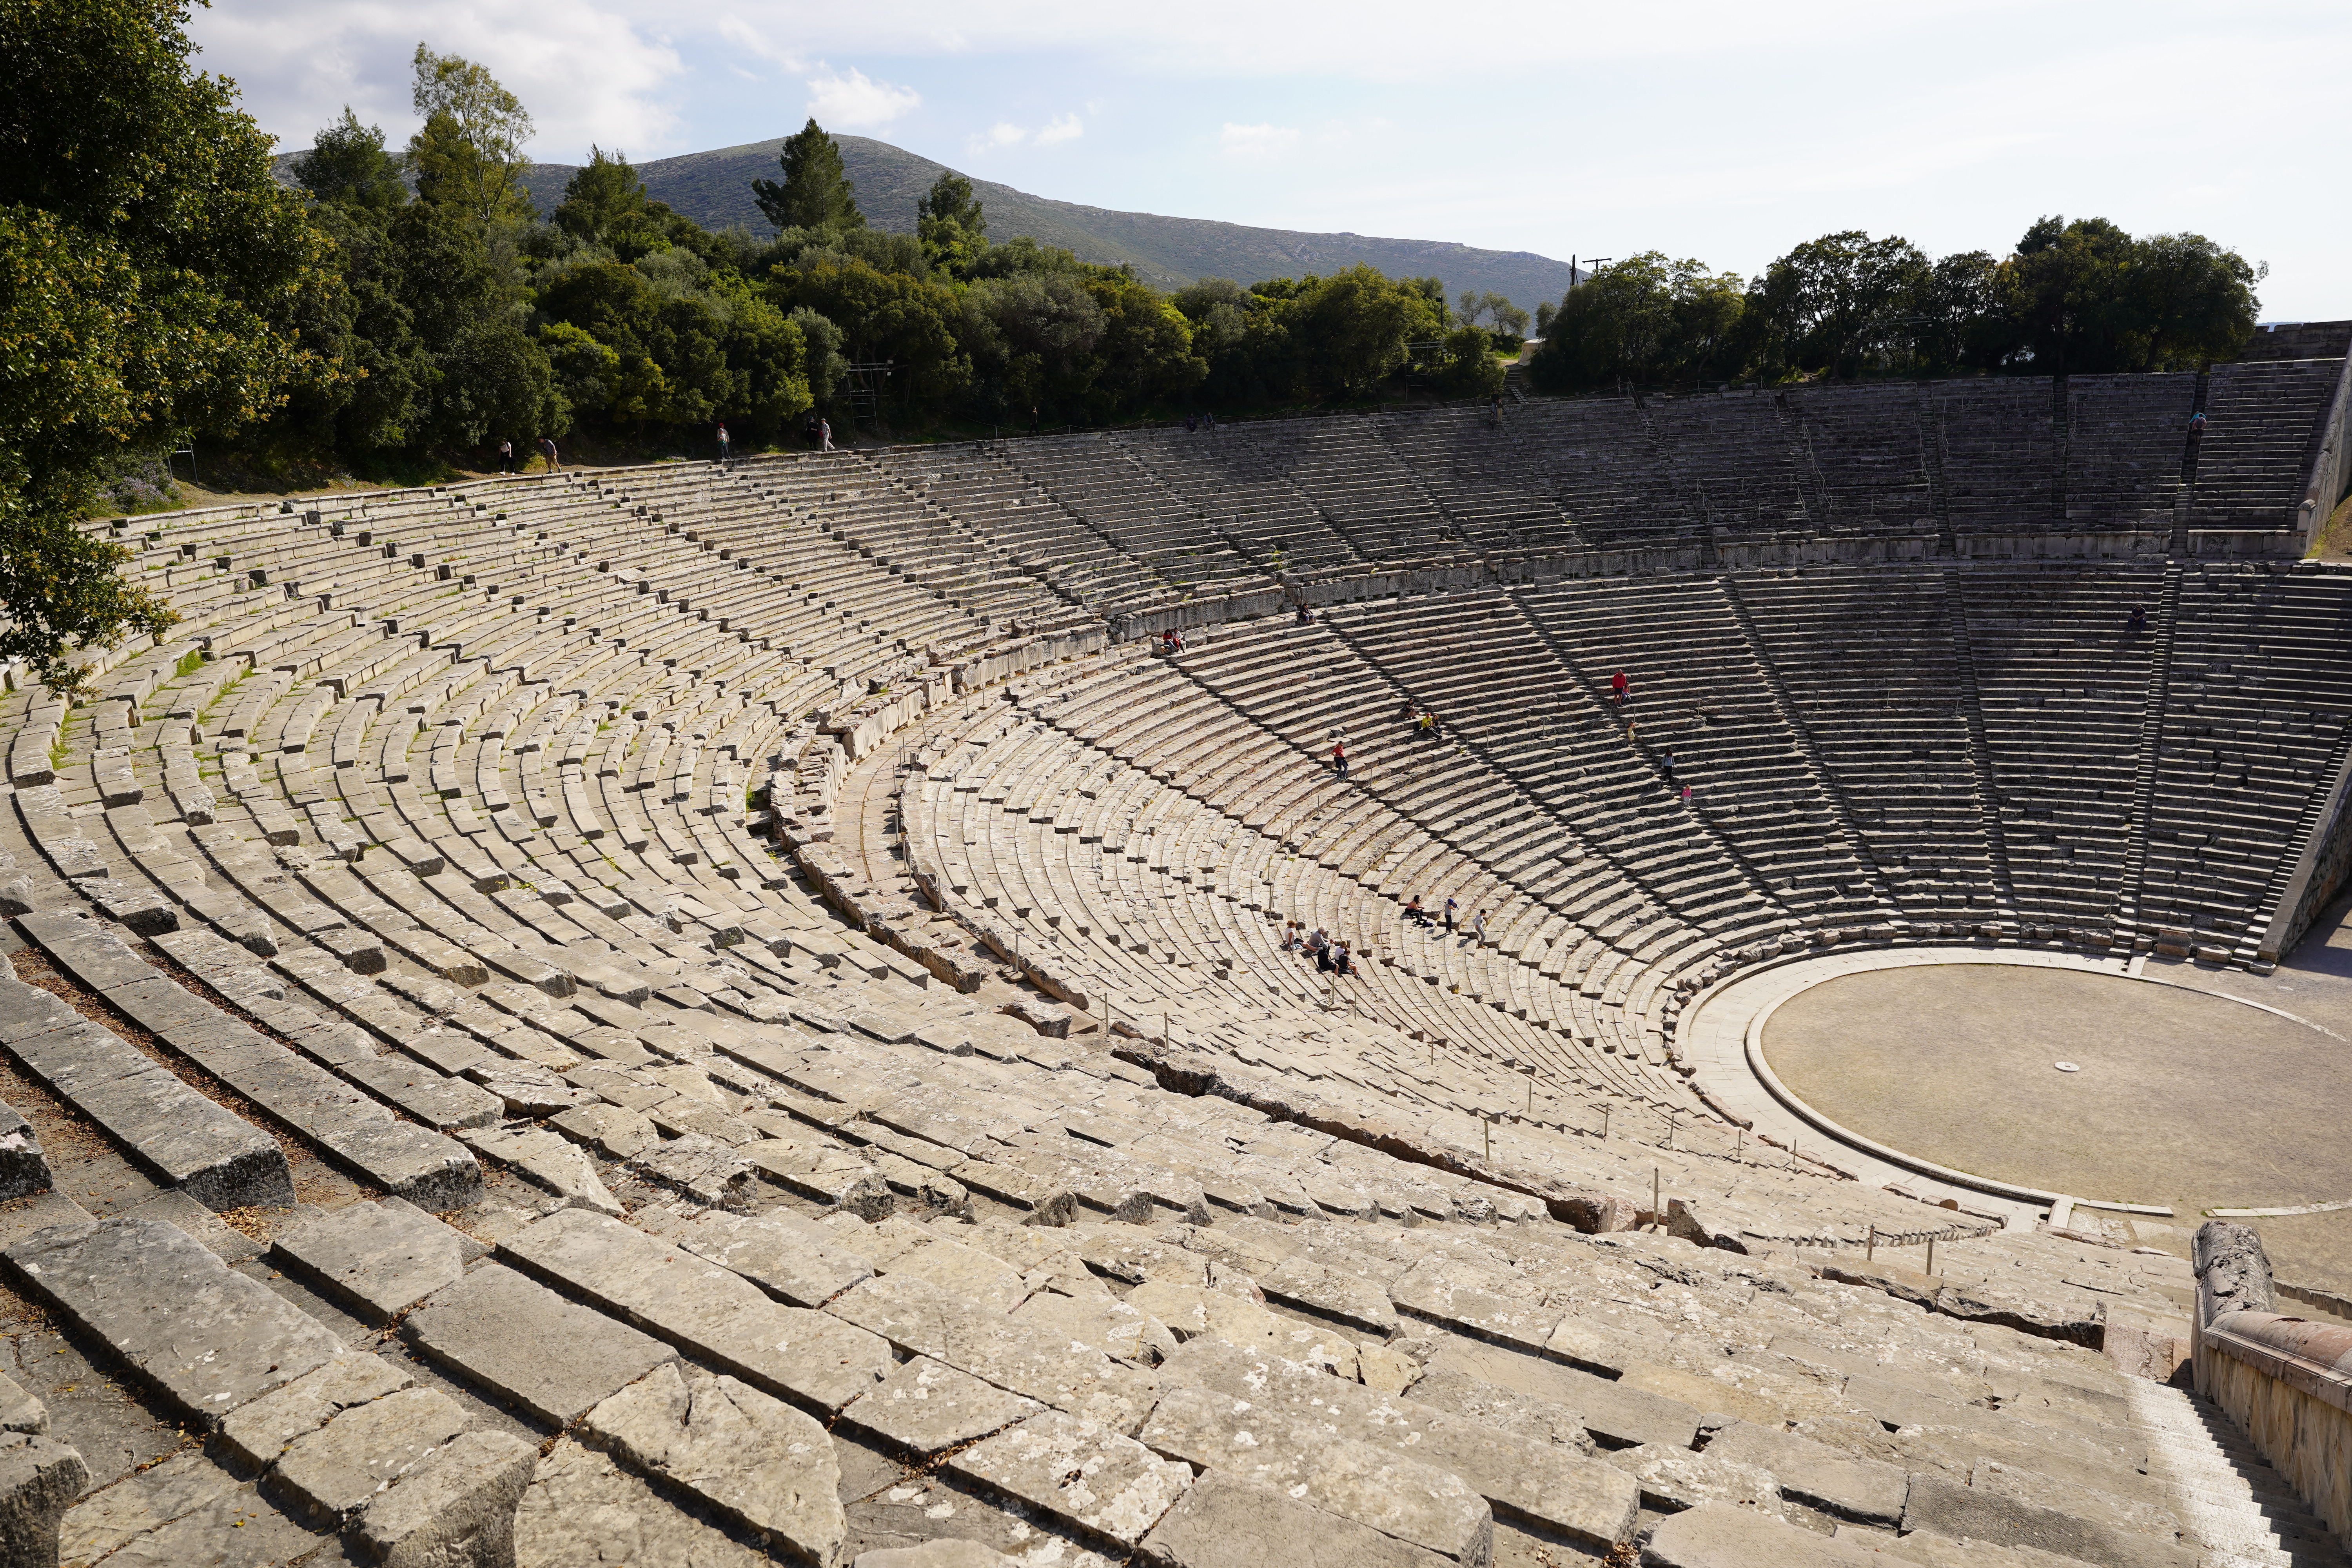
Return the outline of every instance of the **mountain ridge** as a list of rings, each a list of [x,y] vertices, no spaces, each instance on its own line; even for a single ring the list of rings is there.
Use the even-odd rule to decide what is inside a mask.
[[[983,206],[991,237],[1000,241],[1024,234],[1091,262],[1129,265],[1146,281],[1171,290],[1202,277],[1224,277],[1244,283],[1368,264],[1392,277],[1439,276],[1452,296],[1466,289],[1505,294],[1524,310],[1564,296],[1570,279],[1570,265],[1535,253],[1481,249],[1451,242],[1275,228],[1107,208],[1041,196],[968,174]],[[742,224],[760,234],[772,232],[752,199],[751,180],[778,176],[782,138],[645,162],[636,166],[650,195],[709,228]],[[860,207],[871,225],[896,232],[914,232],[916,201],[948,166],[874,138],[835,134]],[[534,163],[525,181],[541,212],[552,210],[577,165]],[[277,159],[281,178],[293,153]]]

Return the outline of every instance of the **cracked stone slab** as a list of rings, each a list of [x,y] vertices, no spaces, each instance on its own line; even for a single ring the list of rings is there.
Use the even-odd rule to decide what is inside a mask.
[[[691,1132],[686,1136],[648,1145],[628,1162],[630,1169],[648,1181],[678,1193],[705,1206],[740,1209],[750,1208],[752,1184],[752,1167],[733,1146]]]
[[[514,1562],[518,1568],[583,1568],[585,1564],[680,1566],[684,1568],[772,1568],[773,1559],[762,1550],[742,1544],[690,1514],[611,1457],[586,1447],[567,1435],[539,1462],[514,1515]]]
[[[1074,1296],[1039,1290],[1013,1311],[1013,1320],[1063,1334],[1072,1341],[1142,1368],[1155,1365],[1176,1352],[1177,1342],[1165,1324],[1129,1301],[1105,1296]]]
[[[466,1431],[468,1418],[455,1402],[435,1389],[410,1388],[346,1409],[318,1428],[293,1440],[264,1479],[264,1493],[320,1529],[340,1524],[446,1443]]]
[[[596,1405],[584,1419],[583,1428],[597,1444],[645,1475],[662,1478],[706,1500],[718,1512],[786,1545],[793,1552],[814,1563],[831,1563],[846,1531],[845,1519],[839,1497],[840,1471],[831,1439],[812,1417],[731,1377],[695,1373],[686,1377],[671,1363]]]
[[[320,1286],[326,1294],[366,1321],[386,1325],[413,1305],[461,1278],[464,1247],[457,1231],[408,1205],[399,1208],[362,1201],[320,1216],[276,1239],[271,1253],[284,1265]]]
[[[567,1425],[601,1400],[676,1355],[671,1347],[594,1310],[566,1300],[536,1281],[496,1263],[483,1263],[458,1283],[438,1293],[403,1322],[402,1336],[467,1380],[515,1399],[541,1418],[558,1426]]]
[[[1900,1522],[1909,1483],[1908,1474],[1892,1464],[1853,1456],[1799,1436],[1741,1421],[1719,1430],[1710,1441],[1706,1453],[1766,1469],[1777,1479],[1783,1498],[1858,1522],[1893,1527]]]
[[[1067,1413],[1098,1420],[1118,1431],[1130,1431],[1142,1420],[1158,1391],[1153,1375],[1118,1363],[1093,1350],[1074,1350],[1066,1337],[1018,1322],[914,1278],[883,1276],[866,1282],[833,1302],[826,1310],[912,1353],[924,1355]]]
[[[1454,1473],[1502,1511],[1531,1520],[1592,1546],[1610,1547],[1629,1536],[1637,1512],[1633,1483],[1622,1472],[1573,1449],[1528,1440],[1410,1399],[1392,1397],[1278,1358],[1250,1355],[1213,1339],[1191,1341],[1160,1372],[1166,1382],[1204,1387],[1272,1409],[1297,1420],[1329,1425],[1339,1435],[1398,1451]]]
[[[1419,1458],[1337,1433],[1330,1424],[1297,1420],[1281,1410],[1216,1390],[1181,1385],[1163,1393],[1139,1438],[1156,1452],[1276,1489],[1288,1498],[1467,1568],[1481,1568],[1492,1558],[1494,1524],[1491,1506],[1462,1479]]]
[[[548,1119],[550,1126],[595,1152],[602,1159],[625,1161],[658,1142],[659,1135],[647,1117],[614,1104],[598,1103],[573,1107]]]
[[[1040,1403],[1013,1394],[925,1356],[917,1355],[895,1368],[878,1386],[845,1408],[839,1419],[845,1426],[877,1440],[896,1451],[924,1459],[998,1431],[1045,1408]]]
[[[833,1235],[823,1226],[784,1209],[757,1218],[706,1208],[666,1237],[680,1247],[740,1275],[788,1305],[815,1310],[875,1274],[867,1260],[834,1244]]]
[[[1362,1374],[1362,1351],[1333,1329],[1302,1323],[1228,1291],[1156,1279],[1136,1287],[1125,1300],[1128,1305],[1160,1320],[1181,1342],[1205,1333],[1240,1348],[1322,1368],[1345,1380],[1355,1381]]]
[[[1270,1487],[1212,1469],[1196,1479],[1141,1543],[1136,1562],[1144,1568],[1444,1568],[1449,1559],[1295,1500]]]
[[[209,1429],[228,1413],[323,1365],[342,1349],[327,1329],[257,1281],[233,1271],[222,1259],[173,1225],[156,1221],[111,1220],[57,1226],[37,1233],[5,1250],[11,1268],[31,1293],[116,1352],[143,1378]]]
[[[1650,1444],[1610,1452],[1604,1459],[1635,1479],[1643,1506],[1660,1513],[1673,1513],[1711,1502],[1747,1510],[1763,1518],[1784,1519],[1780,1485],[1768,1470],[1708,1451],[1702,1453]]]
[[[274,1462],[289,1445],[320,1428],[341,1412],[415,1386],[413,1376],[378,1356],[344,1350],[328,1363],[235,1411],[222,1422],[218,1433],[227,1450],[257,1470]]]
[[[770,1393],[828,1415],[875,1386],[895,1363],[886,1340],[836,1317],[782,1305],[740,1275],[617,1221],[569,1208],[500,1241],[499,1256]]]
[[[414,1466],[391,1489],[368,1502],[354,1531],[363,1552],[386,1568],[454,1568],[459,1564],[498,1564],[516,1562],[514,1540],[519,1502],[534,1474],[539,1456],[534,1446],[503,1431],[473,1431],[461,1435]]]
[[[624,1212],[585,1154],[557,1133],[538,1127],[524,1130],[488,1129],[461,1131],[455,1135],[484,1157],[505,1165],[572,1206],[617,1217]]]
[[[1024,1504],[1091,1537],[1130,1550],[1153,1528],[1192,1479],[1188,1466],[1161,1458],[1134,1440],[1102,1425],[1055,1410],[1049,1410],[951,1456],[945,1467],[957,1477]]]

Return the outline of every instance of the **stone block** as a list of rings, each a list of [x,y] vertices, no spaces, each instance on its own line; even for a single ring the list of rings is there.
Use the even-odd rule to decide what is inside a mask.
[[[1708,1504],[1673,1515],[1657,1527],[1640,1552],[1640,1568],[1885,1568],[1887,1557],[1861,1544],[1851,1545],[1790,1524],[1722,1504]]]
[[[386,1325],[413,1305],[460,1279],[464,1268],[463,1244],[458,1233],[413,1207],[359,1202],[322,1215],[276,1238],[272,1250],[276,1258],[364,1321]]]
[[[1413,1457],[1332,1431],[1328,1424],[1306,1420],[1217,1390],[1177,1386],[1164,1393],[1140,1433],[1141,1442],[1159,1453],[1277,1490],[1290,1499],[1469,1568],[1482,1568],[1492,1557],[1494,1524],[1490,1505],[1459,1476]]]
[[[8,1202],[51,1189],[52,1176],[47,1157],[27,1121],[11,1108],[0,1104],[0,1202]]]
[[[433,1389],[410,1388],[350,1407],[289,1443],[263,1480],[264,1493],[318,1529],[337,1527],[443,1445],[467,1429],[466,1415],[449,1397]]]
[[[841,1478],[831,1438],[812,1417],[731,1377],[681,1373],[671,1363],[592,1408],[583,1423],[587,1436],[636,1470],[686,1489],[722,1514],[814,1564],[831,1564],[846,1531],[839,1490]]]
[[[2198,1568],[2201,1553],[2194,1549],[2126,1531],[2102,1522],[1925,1475],[1914,1475],[1908,1489],[1902,1525],[1905,1534],[1925,1530],[1944,1536],[2032,1549],[2109,1568]]]
[[[1133,1551],[1192,1481],[1192,1472],[1101,1423],[1048,1409],[1018,1425],[950,1456],[944,1468],[959,1479],[1028,1507],[1086,1536],[1122,1551]]]
[[[230,1412],[331,1362],[342,1348],[328,1330],[258,1282],[231,1270],[218,1257],[173,1226],[155,1221],[109,1220],[43,1229],[5,1250],[11,1272],[28,1292],[115,1352],[143,1379],[209,1430]]]
[[[1770,1519],[1785,1518],[1780,1489],[1773,1475],[1759,1468],[1713,1452],[1643,1445],[1608,1453],[1605,1460],[1634,1479],[1643,1506],[1659,1513],[1674,1513],[1710,1502],[1743,1509]]]
[[[1362,1351],[1335,1330],[1302,1323],[1228,1291],[1173,1280],[1151,1279],[1133,1289],[1125,1304],[1160,1321],[1181,1342],[1205,1333],[1249,1352],[1269,1354],[1326,1370],[1345,1380],[1355,1381],[1360,1376]],[[1390,1392],[1402,1392],[1402,1383]]]
[[[486,1262],[409,1315],[402,1325],[402,1337],[469,1382],[516,1400],[540,1417],[558,1426],[567,1425],[598,1402],[675,1356],[671,1347],[604,1314],[570,1301],[509,1268]]]
[[[409,1471],[397,1485],[368,1504],[353,1533],[362,1555],[385,1568],[509,1568],[516,1563],[515,1534],[519,1505],[540,1458],[534,1446],[502,1431],[476,1431],[463,1434]]]
[[[843,1409],[840,1425],[919,1461],[990,1435],[1039,1412],[1044,1405],[919,1354],[894,1368],[876,1388]]]
[[[1158,1391],[1152,1375],[1114,1362],[1097,1352],[1073,1349],[1066,1338],[1010,1320],[920,1279],[885,1276],[863,1283],[829,1305],[827,1311],[878,1335],[907,1352],[928,1356],[1060,1410],[1101,1422],[1116,1431],[1131,1431],[1143,1418]]]
[[[864,1258],[835,1246],[824,1227],[783,1209],[758,1218],[710,1209],[696,1215],[667,1237],[686,1250],[746,1278],[776,1299],[794,1307],[816,1309],[874,1275],[874,1267]]]
[[[1688,1448],[1696,1439],[1701,1412],[1680,1401],[1633,1388],[1556,1363],[1537,1360],[1508,1350],[1457,1341],[1445,1346],[1429,1363],[1432,1369],[1450,1368],[1487,1383],[1537,1396],[1578,1411],[1591,1436],[1616,1447],[1652,1443]]]
[[[17,1433],[0,1434],[0,1563],[8,1568],[50,1568],[58,1562],[60,1523],[67,1510],[87,1489],[91,1477],[80,1454],[71,1446],[48,1436]]]
[[[1634,1486],[1623,1473],[1570,1447],[1528,1440],[1412,1400],[1393,1398],[1276,1358],[1249,1355],[1206,1338],[1189,1342],[1160,1371],[1163,1382],[1207,1388],[1295,1420],[1328,1425],[1340,1436],[1394,1451],[1455,1474],[1502,1511],[1593,1547],[1607,1550],[1631,1533],[1636,1512]]]
[[[1177,1341],[1163,1322],[1129,1301],[1108,1297],[1063,1295],[1053,1291],[1038,1291],[1013,1310],[1013,1320],[1065,1335],[1075,1344],[1083,1344],[1139,1367],[1154,1366],[1177,1352]]]
[[[1396,1392],[1409,1392],[1412,1400],[1496,1431],[1589,1454],[1596,1449],[1580,1412],[1554,1401],[1503,1388],[1468,1375],[1455,1368],[1440,1366],[1430,1369]],[[1367,1376],[1367,1386],[1378,1386]]]
[[[615,1217],[624,1211],[586,1156],[560,1134],[538,1128],[517,1131],[501,1128],[461,1131],[457,1136],[483,1157],[503,1164],[572,1206]]]
[[[342,1411],[415,1386],[409,1373],[379,1357],[345,1350],[326,1364],[233,1412],[221,1423],[218,1435],[226,1449],[257,1470],[275,1462],[288,1446],[323,1426]]]
[[[1443,1568],[1449,1559],[1298,1501],[1270,1487],[1212,1469],[1196,1479],[1141,1543],[1136,1561],[1143,1568]]]
[[[1854,1456],[1771,1426],[1738,1422],[1718,1430],[1708,1445],[1707,1454],[1769,1470],[1778,1481],[1784,1499],[1859,1523],[1892,1527],[1900,1522],[1910,1478],[1895,1465]]]
[[[835,1317],[781,1305],[748,1280],[619,1222],[573,1209],[560,1212],[501,1241],[500,1256],[760,1388],[828,1415],[877,1384],[894,1364],[887,1342]]]

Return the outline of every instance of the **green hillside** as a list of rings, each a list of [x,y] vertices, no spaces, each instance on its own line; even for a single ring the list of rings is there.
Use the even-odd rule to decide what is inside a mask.
[[[1309,272],[1327,273],[1361,261],[1392,276],[1439,276],[1453,293],[1469,288],[1503,293],[1525,309],[1566,293],[1569,265],[1533,253],[1485,250],[1444,242],[1295,231],[1100,208],[1039,197],[994,182],[973,180],[995,239],[1028,235],[1091,261],[1131,264],[1141,277],[1165,289],[1209,275],[1246,282]],[[709,227],[743,223],[762,233],[768,229],[751,198],[751,181],[760,176],[778,177],[780,139],[660,160],[639,165],[650,195]],[[846,168],[867,221],[893,231],[912,232],[917,200],[946,166],[876,140],[838,135]],[[552,206],[575,166],[538,163],[529,184],[542,211]]]

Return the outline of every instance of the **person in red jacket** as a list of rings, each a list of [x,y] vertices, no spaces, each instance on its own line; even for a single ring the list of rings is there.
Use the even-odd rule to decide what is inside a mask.
[[[1335,742],[1330,754],[1336,776],[1345,779],[1348,775],[1348,761],[1345,753],[1343,742]]]
[[[1629,679],[1621,668],[1612,677],[1611,687],[1616,704],[1621,707],[1626,702],[1629,691]]]

